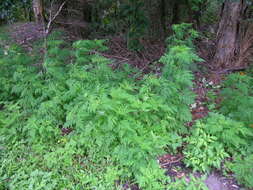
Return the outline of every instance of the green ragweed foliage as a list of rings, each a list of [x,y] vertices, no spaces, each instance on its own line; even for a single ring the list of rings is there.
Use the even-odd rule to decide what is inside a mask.
[[[48,49],[42,66],[34,66],[35,59],[17,50],[0,58],[0,72],[4,70],[9,71],[1,76],[1,81],[9,81],[4,83],[5,87],[1,92],[1,97],[0,124],[1,154],[0,180],[5,182],[3,187],[13,189],[74,189],[116,189],[128,182],[137,183],[144,189],[149,190],[165,188],[166,179],[156,160],[158,155],[163,154],[165,149],[174,151],[183,143],[179,139],[180,135],[189,133],[184,124],[191,120],[189,105],[194,101],[194,96],[191,91],[193,75],[186,66],[199,59],[186,46],[181,49],[177,47],[166,54],[161,60],[165,65],[162,76],[148,75],[141,80],[136,80],[133,76],[137,76],[138,72],[126,65],[120,70],[113,71],[108,65],[112,63],[99,53],[107,49],[100,40],[91,41],[87,40],[75,42],[72,49],[67,48],[61,40],[49,40],[47,44]],[[64,129],[70,130],[67,134],[63,133]],[[168,144],[173,141],[173,145]]]
[[[229,78],[225,81],[224,86],[224,88],[221,93],[221,95],[223,99],[220,106],[221,107],[219,111],[223,114],[235,120],[240,121],[244,123],[248,126],[250,126],[253,122],[253,108],[252,110],[253,104],[253,77],[244,73],[235,73],[237,74],[232,74],[227,77]]]
[[[14,81],[12,80],[11,79],[13,75],[13,74],[16,70],[20,69],[32,61],[32,60],[29,56],[25,55],[21,48],[16,45],[9,45],[4,42],[4,40],[0,39],[1,43],[0,44],[0,84],[1,87],[0,92],[0,101],[2,101],[13,98],[13,97],[10,96],[12,89],[12,85],[14,85]]]
[[[185,155],[185,163],[190,166],[195,170],[200,171],[210,171],[211,168],[220,168],[222,161],[227,157],[235,157],[238,155],[246,155],[252,151],[252,150],[253,131],[242,123],[231,119],[220,114],[214,113],[210,113],[207,119],[197,122],[192,131],[192,135],[186,138],[187,147],[184,151]]]
[[[210,172],[211,168],[221,168],[221,163],[225,158],[229,156],[226,152],[223,144],[219,142],[217,137],[206,132],[205,131],[204,126],[202,123],[198,122],[195,127],[192,131],[192,135],[186,138],[187,147],[184,151],[185,158],[184,163],[185,161],[186,165],[192,167],[194,171]]]
[[[91,40],[87,40],[83,41],[78,41],[73,44],[73,47],[76,48],[75,54],[76,60],[77,62],[82,64],[87,63],[89,63],[88,64],[92,62],[92,59],[95,59],[97,56],[96,52],[97,53],[99,52],[108,50],[108,48],[107,47],[103,45],[106,41],[104,40],[97,40],[89,41]],[[100,58],[104,58],[102,57],[100,56]]]
[[[222,143],[226,151],[235,161],[229,164],[229,169],[234,173],[237,180],[243,185],[249,188],[253,188],[252,179],[252,164],[252,153],[253,127],[252,122],[253,114],[252,110],[253,104],[253,87],[253,79],[251,75],[252,73],[250,69],[248,74],[242,72],[229,75],[227,79],[224,83],[221,92],[222,101],[220,103],[218,112],[224,114],[211,114],[205,121],[205,126],[204,128],[207,133],[212,135],[216,137],[220,143]]]
[[[182,121],[191,121],[191,114],[187,108],[187,106],[194,102],[194,96],[193,92],[188,88],[193,86],[192,82],[193,76],[188,67],[191,64],[195,61],[199,60],[197,56],[187,47],[175,46],[168,53],[163,56],[160,60],[164,65],[162,75],[162,79],[164,82],[159,90],[162,97],[166,98],[168,102],[172,101],[171,103],[175,105],[183,101],[182,107],[177,107],[177,108],[172,105],[171,106],[172,109],[176,109],[176,111],[179,115],[179,119]],[[174,96],[180,93],[185,94],[182,96]],[[180,128],[178,132],[183,132]]]
[[[241,158],[237,158],[233,164],[231,169],[235,174],[236,179],[242,184],[249,188],[252,188],[253,186],[253,180],[252,182],[253,174],[253,154],[247,156],[243,159]]]
[[[205,122],[205,131],[206,131],[210,134],[216,136],[221,143],[225,145],[227,152],[228,152],[232,155],[236,153],[241,154],[248,148],[251,146],[251,142],[253,139],[253,130],[249,127],[242,123],[231,119],[224,116],[220,114],[217,114],[211,113]]]
[[[195,30],[193,29],[192,24],[188,23],[182,23],[180,24],[175,24],[172,26],[173,34],[167,39],[167,43],[169,44],[168,48],[176,46],[185,46],[189,48],[193,49],[195,48],[194,43],[193,43],[195,39],[196,39],[199,37],[199,33]]]
[[[196,67],[195,63],[198,62],[203,62],[204,60],[199,57],[196,53],[194,42],[194,40],[198,38],[199,37],[199,33],[195,30],[192,28],[192,24],[184,23],[180,24],[176,24],[172,26],[173,31],[173,35],[170,36],[166,41],[167,41],[167,45],[166,54],[161,58],[161,62],[165,64],[165,68],[163,74],[167,75],[171,75],[175,71],[188,72],[189,70],[193,71],[192,70],[196,69]],[[185,74],[182,73],[182,79],[184,79]],[[174,66],[181,68],[175,70]],[[174,64],[169,64],[172,63]]]

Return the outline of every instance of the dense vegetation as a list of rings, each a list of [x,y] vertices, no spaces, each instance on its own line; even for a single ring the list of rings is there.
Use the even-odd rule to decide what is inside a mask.
[[[192,120],[192,110],[197,94],[193,93],[194,83],[194,71],[200,68],[195,64],[205,61],[198,56],[196,42],[200,37],[205,38],[209,35],[204,32],[200,34],[195,26],[199,22],[217,22],[215,11],[221,3],[214,1],[191,0],[189,13],[205,10],[205,13],[192,24],[181,22],[182,15],[177,15],[177,24],[173,23],[170,34],[166,39],[166,49],[163,56],[153,64],[160,70],[146,74],[124,62],[116,68],[112,67],[114,61],[105,57],[103,53],[108,50],[106,39],[79,40],[72,43],[62,40],[63,36],[53,32],[38,43],[33,52],[29,52],[18,44],[15,43],[3,28],[0,37],[0,181],[0,190],[57,190],[64,189],[79,190],[117,190],[136,188],[147,190],[203,190],[208,189],[204,182],[206,176],[215,170],[222,171],[225,176],[232,173],[240,185],[246,188],[253,188],[253,75],[251,67],[244,67],[242,72],[229,73],[219,86],[210,86],[208,106],[210,111],[205,118],[193,122],[193,126],[188,125]],[[147,13],[145,2],[129,0],[116,9],[114,2],[91,4],[98,6],[92,9],[97,11],[104,7],[109,7],[106,16],[93,13],[93,30],[97,32],[90,35],[112,34],[117,35],[127,24],[126,39],[127,48],[138,53],[144,48],[141,40],[150,35]],[[158,160],[164,154],[183,155],[182,163],[194,174],[179,178],[166,175]],[[0,6],[0,10],[7,10],[0,13],[3,22],[32,19],[30,15],[19,15],[23,8],[20,4],[32,7],[30,1],[5,1]],[[203,8],[204,3],[208,3],[209,8]],[[194,172],[198,172],[202,177],[196,176]]]

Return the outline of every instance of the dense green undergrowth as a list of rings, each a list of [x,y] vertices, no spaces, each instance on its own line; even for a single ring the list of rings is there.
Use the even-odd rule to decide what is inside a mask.
[[[176,35],[169,39],[170,46],[165,54],[160,60],[164,65],[161,75],[148,74],[143,77],[139,72],[125,64],[118,70],[113,70],[108,66],[112,62],[98,53],[107,49],[103,40],[85,40],[75,42],[72,48],[65,48],[64,42],[60,40],[49,40],[46,59],[42,63],[35,57],[29,55],[16,45],[5,45],[2,38],[0,52],[0,162],[0,189],[8,189],[12,190],[27,189],[39,190],[44,189],[50,190],[69,189],[77,190],[90,189],[106,190],[122,189],[123,184],[137,183],[144,190],[179,189],[206,189],[205,185],[199,180],[193,177],[189,185],[184,179],[172,182],[170,178],[165,176],[157,161],[157,157],[167,152],[176,153],[180,147],[184,146],[185,163],[197,171],[209,171],[213,168],[220,168],[224,159],[236,155],[237,161],[231,167],[243,184],[251,186],[250,177],[252,168],[243,166],[244,159],[249,164],[252,158],[251,153],[252,131],[249,126],[251,117],[237,118],[237,106],[233,109],[228,107],[231,93],[224,89],[227,98],[223,101],[221,113],[213,113],[205,120],[199,122],[190,130],[184,125],[191,120],[191,113],[189,107],[194,101],[194,95],[191,90],[193,75],[189,68],[192,64],[200,59],[195,53],[194,48],[191,42],[197,36],[195,32],[184,30],[188,25],[174,27],[184,35]],[[252,92],[244,91],[248,96],[252,98]],[[183,43],[185,36],[191,40]],[[229,81],[226,85],[229,88]]]
[[[225,172],[233,172],[239,183],[249,188],[253,187],[252,179],[253,177],[253,164],[252,166],[253,158],[253,114],[253,74],[252,69],[247,70],[249,71],[230,74],[222,84],[218,99],[221,99],[220,103],[216,105],[215,113],[211,113],[207,118],[197,124],[201,126],[193,129],[193,133],[201,128],[202,136],[208,135],[209,139],[212,137],[212,140],[208,140],[208,144],[204,145],[198,141],[194,143],[194,137],[191,136],[192,140],[188,142],[193,145],[202,147],[208,146],[205,156],[197,153],[202,149],[197,150],[193,148],[186,152],[189,158],[188,165],[194,166],[194,168],[205,170],[204,167],[209,171],[212,167],[221,168],[222,160],[227,157],[232,158],[231,162],[225,161]],[[212,99],[217,98],[217,95],[210,98]],[[195,152],[196,156],[192,156],[193,152]],[[208,162],[203,162],[205,158]],[[217,156],[213,156],[215,152]],[[210,151],[211,148],[215,151]]]
[[[170,146],[169,142],[176,136],[189,133],[184,124],[192,119],[188,106],[194,101],[194,96],[190,89],[193,77],[187,66],[199,59],[187,46],[174,46],[160,60],[166,65],[161,77],[151,74],[138,81],[139,73],[125,65],[119,70],[113,71],[108,65],[111,61],[99,55],[99,51],[107,50],[101,40],[75,42],[72,50],[63,48],[63,42],[58,40],[50,40],[48,44],[47,58],[41,66],[34,66],[35,60],[27,55],[14,45],[7,48],[2,47],[1,58],[1,99],[2,103],[1,120],[2,164],[0,172],[1,179],[5,188],[14,189],[69,189],[114,189],[122,183],[137,183],[144,189],[161,189],[165,184],[165,177],[156,160],[157,156],[163,154],[165,149],[175,150],[176,146]],[[70,130],[70,134],[62,134],[64,130]]]
[[[233,154],[235,159],[230,168],[234,173],[240,184],[242,184],[250,188],[253,188],[253,180],[252,182],[253,174],[253,112],[253,70],[249,69],[246,73],[241,73],[231,74],[224,83],[223,88],[221,92],[222,100],[220,107],[218,111],[228,117],[239,123],[233,127],[228,135],[229,137],[234,139],[237,143],[241,143],[241,146],[238,146]],[[232,135],[236,128],[240,130],[242,129],[244,130],[243,134],[248,136],[248,138],[237,138],[241,136]]]

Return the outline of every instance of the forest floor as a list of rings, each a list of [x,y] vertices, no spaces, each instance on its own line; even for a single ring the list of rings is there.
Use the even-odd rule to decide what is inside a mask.
[[[159,73],[161,66],[158,62],[159,58],[165,53],[165,44],[161,41],[147,41],[143,42],[144,49],[140,52],[136,53],[128,50],[122,38],[118,37],[111,38],[108,43],[110,50],[102,54],[106,57],[114,60],[113,68],[117,68],[122,63],[126,62],[139,69],[144,73],[155,72]],[[208,107],[208,99],[207,94],[210,89],[219,85],[225,77],[225,75],[215,74],[220,72],[212,72],[209,70],[208,63],[197,65],[202,69],[197,69],[194,73],[195,75],[194,86],[193,90],[197,95],[195,104],[192,107],[193,122],[187,124],[190,128],[196,120],[203,118],[208,115],[209,110]],[[14,42],[22,46],[26,50],[32,53],[33,49],[34,43],[44,38],[43,26],[33,23],[19,23],[11,26],[8,30],[11,37]],[[167,154],[159,158],[159,162],[162,168],[166,169],[166,174],[175,178],[181,178],[189,175],[192,171],[186,168],[182,161],[183,157],[181,154],[177,155],[173,155]],[[208,175],[205,181],[206,184],[210,190],[236,190],[241,189],[232,174],[224,176],[222,171],[215,171]],[[65,40],[71,41],[76,40],[74,36],[68,36]],[[200,176],[204,174],[193,173],[194,176]],[[134,186],[130,189],[138,189],[138,186]]]

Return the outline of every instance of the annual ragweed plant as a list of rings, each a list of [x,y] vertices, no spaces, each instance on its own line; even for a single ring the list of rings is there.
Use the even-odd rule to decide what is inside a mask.
[[[225,81],[223,85],[224,87],[221,92],[222,101],[220,106],[220,110],[219,111],[223,114],[231,118],[244,123],[248,126],[252,124],[253,122],[253,109],[252,111],[253,103],[253,78],[249,75],[244,75],[236,73],[228,76],[227,80]]]
[[[124,183],[137,183],[144,190],[164,189],[167,180],[157,162],[156,158],[167,150],[176,150],[177,145],[170,145],[170,142],[175,142],[174,137],[187,134],[188,130],[185,126],[185,122],[192,121],[189,106],[194,100],[194,95],[191,89],[193,76],[188,66],[199,59],[187,46],[176,46],[166,53],[160,60],[165,66],[161,76],[147,75],[141,80],[136,80],[133,76],[138,76],[138,71],[131,68],[126,64],[119,70],[114,71],[108,66],[112,62],[98,53],[107,49],[101,40],[85,40],[74,42],[72,49],[66,49],[62,40],[49,40],[47,54],[43,63],[39,66],[34,66],[37,61],[15,46],[8,50],[8,54],[0,57],[1,88],[0,133],[1,147],[0,151],[1,157],[0,178],[4,189],[32,189],[72,189],[76,190],[87,189],[120,189]],[[69,134],[63,134],[63,129],[69,129]]]
[[[184,150],[185,158],[184,162],[195,170],[200,171],[210,172],[214,168],[220,169],[221,165],[225,158],[231,157],[234,158],[238,156],[244,157],[246,155],[253,151],[252,150],[253,130],[241,122],[233,120],[223,115],[215,113],[210,113],[208,117],[196,123],[191,131],[192,134],[188,137],[185,140],[187,144]]]

